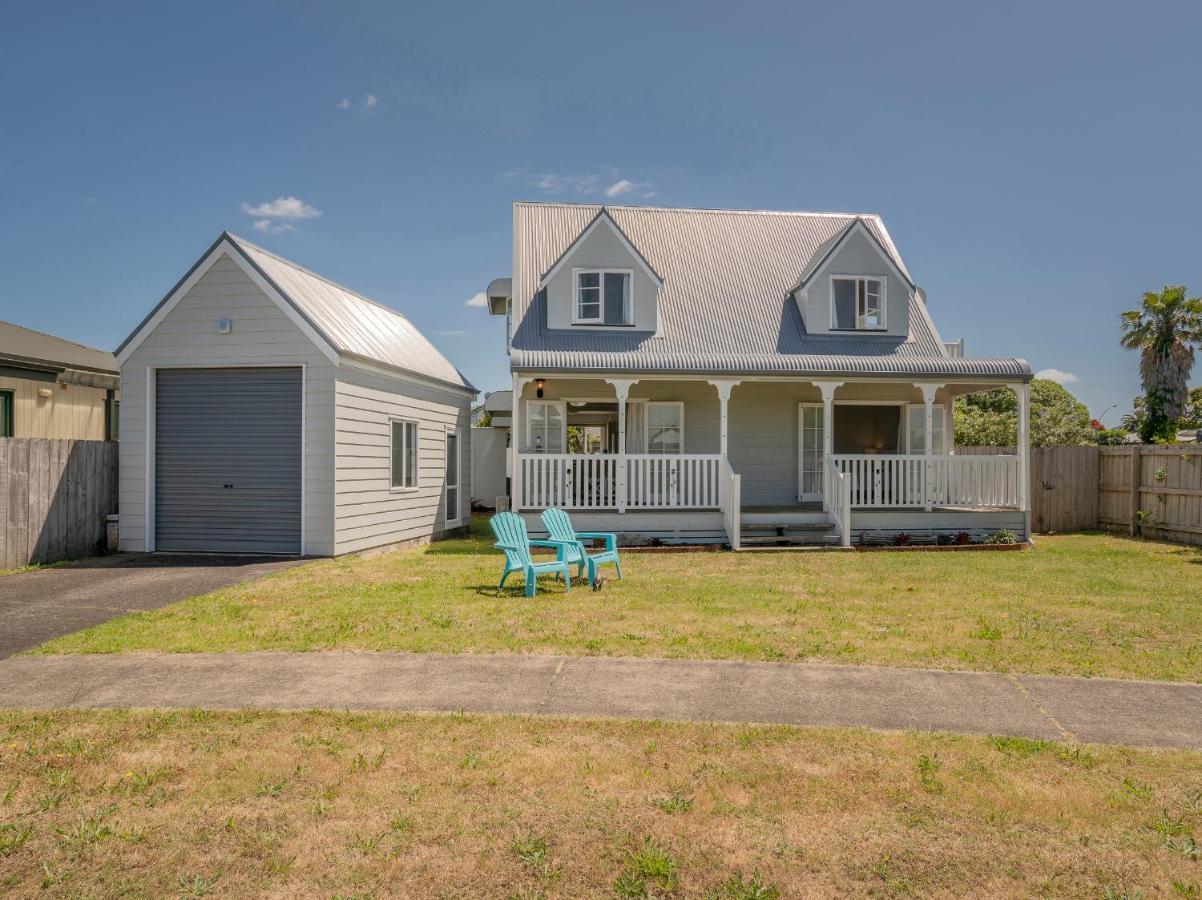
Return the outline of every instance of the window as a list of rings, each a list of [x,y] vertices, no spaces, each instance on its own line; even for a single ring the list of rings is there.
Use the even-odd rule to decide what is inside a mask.
[[[417,423],[403,420],[391,420],[391,488],[396,489],[412,489],[417,487]]]
[[[565,409],[562,401],[527,401],[527,447],[529,452],[540,453],[563,453],[566,435],[565,422]]]
[[[648,452],[655,454],[678,454],[683,452],[683,404],[679,402],[652,402],[648,405]]]
[[[909,443],[909,454],[925,454],[925,406],[920,404],[910,404],[909,409],[908,421]],[[944,453],[944,407],[936,404],[932,409],[932,453]]]
[[[573,324],[590,324],[619,326],[632,324],[631,272],[626,270],[575,270],[575,302]]]
[[[460,466],[458,442],[459,436],[457,431],[451,430],[446,433],[446,524],[451,525],[458,524],[461,519],[461,512],[459,502],[459,472]]]
[[[0,391],[0,438],[14,437],[14,392],[9,390]]]
[[[883,279],[866,278],[833,277],[831,282],[832,300],[832,328],[840,330],[881,330],[885,328],[884,307],[885,283]]]

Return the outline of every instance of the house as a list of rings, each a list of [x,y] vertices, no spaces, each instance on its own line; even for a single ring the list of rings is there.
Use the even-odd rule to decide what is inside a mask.
[[[111,440],[117,439],[120,400],[118,369],[111,353],[5,322],[0,322],[0,437]]]
[[[478,408],[480,417],[473,432],[471,479],[473,504],[484,508],[495,509],[508,501],[511,471],[510,440],[510,428],[512,408],[512,392],[508,390],[489,392]]]
[[[401,314],[230,233],[223,233],[117,349],[125,409],[120,465],[120,543],[123,550],[251,552],[325,556],[440,538],[467,525],[467,471],[470,460],[470,407],[477,392],[458,370]]]
[[[904,533],[932,540],[965,532],[978,536],[1004,529],[1027,535],[1028,410],[1030,367],[1021,359],[966,356],[963,342],[945,343],[935,326],[924,292],[917,286],[878,215],[680,209],[519,202],[513,206],[513,275],[495,280],[486,291],[490,313],[505,316],[513,394],[512,501],[536,530],[538,511],[550,506],[569,508],[579,529],[617,531],[627,540],[788,544],[868,542]],[[957,395],[1003,386],[1016,391],[1020,412],[1019,452],[1004,456],[957,456],[952,452],[951,403]]]

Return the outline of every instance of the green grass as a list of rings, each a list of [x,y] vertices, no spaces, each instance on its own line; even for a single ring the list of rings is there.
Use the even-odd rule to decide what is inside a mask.
[[[1197,897],[1202,888],[1202,755],[939,734],[691,723],[605,722],[521,717],[317,712],[0,711],[0,894],[16,897],[298,896],[303,897],[693,897],[760,900],[797,896]],[[676,795],[690,800],[665,809],[657,800]]]
[[[46,644],[36,653],[86,653],[357,649],[429,652],[507,652],[831,662],[1202,681],[1202,552],[1193,548],[1094,534],[1040,537],[1036,549],[1022,552],[737,554],[726,552],[625,554],[623,582],[609,573],[602,592],[594,593],[580,583],[569,593],[552,579],[543,579],[537,597],[525,598],[519,576],[503,592],[495,589],[502,562],[476,520],[472,537],[381,556],[320,561],[153,611],[126,616]]]

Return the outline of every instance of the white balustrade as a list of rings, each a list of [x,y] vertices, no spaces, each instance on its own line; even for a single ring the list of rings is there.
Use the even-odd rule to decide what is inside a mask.
[[[609,454],[519,454],[520,480],[519,508],[540,509],[554,506],[569,509],[617,509],[620,505],[620,465],[626,464],[626,509],[661,509],[670,508],[715,509],[720,507],[719,471],[722,458],[716,454],[628,454],[624,456]]]
[[[862,508],[912,508],[932,505],[983,508],[1019,508],[1019,458],[1015,456],[990,456],[837,454],[829,457],[836,469],[850,479],[851,506]]]

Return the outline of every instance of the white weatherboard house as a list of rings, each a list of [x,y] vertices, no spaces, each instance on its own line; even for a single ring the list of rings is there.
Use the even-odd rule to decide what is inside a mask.
[[[1020,358],[967,358],[961,344],[942,341],[926,304],[879,216],[867,215],[649,208],[519,202],[513,207],[513,273],[488,287],[490,312],[509,317],[509,352],[513,391],[512,502],[536,531],[538,511],[553,505],[571,509],[578,529],[618,531],[629,541],[727,542],[736,547],[752,544],[852,543],[904,533],[931,539],[964,531],[976,537],[1004,529],[1027,536],[1030,367]],[[1020,409],[1018,452],[1003,456],[953,455],[950,405],[957,395],[998,387],[1014,389]]]
[[[120,546],[129,551],[196,551],[331,555],[435,538],[467,525],[470,415],[475,389],[401,314],[235,236],[224,232],[117,350],[124,399],[120,467]]]

